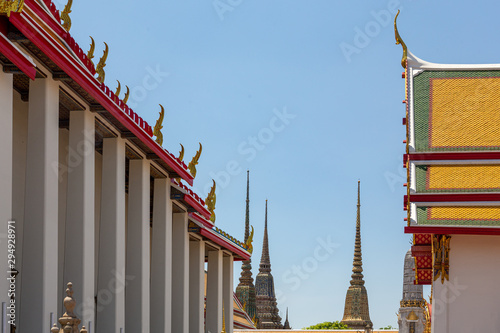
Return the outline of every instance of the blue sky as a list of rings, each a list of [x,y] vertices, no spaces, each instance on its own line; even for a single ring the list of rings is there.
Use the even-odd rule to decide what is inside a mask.
[[[101,57],[104,41],[110,48],[106,69],[106,83],[114,90],[117,78],[132,89],[129,105],[153,126],[162,103],[166,111],[163,131],[165,148],[177,155],[180,142],[185,146],[188,162],[200,143],[204,144],[194,188],[205,198],[212,177],[218,182],[216,213],[218,226],[237,238],[243,239],[245,204],[246,169],[251,171],[251,223],[255,228],[253,267],[256,276],[261,254],[265,199],[269,199],[269,230],[271,262],[281,315],[289,307],[291,326],[298,328],[325,321],[341,320],[352,267],[355,228],[357,179],[361,180],[361,209],[364,274],[369,297],[371,318],[376,328],[397,323],[396,315],[402,291],[403,258],[409,247],[409,236],[403,233],[403,203],[405,171],[402,166],[404,131],[401,120],[404,115],[404,82],[401,78],[401,47],[394,44],[393,20],[395,7],[400,9],[399,32],[411,51],[426,61],[452,63],[498,63],[498,3],[491,1],[480,2],[411,0],[309,1],[214,0],[194,1],[115,1],[87,0],[74,2],[71,33],[86,52],[92,35],[96,42],[96,57]],[[240,272],[240,264],[235,264],[235,288]],[[57,7],[62,10],[66,0],[55,0]],[[318,249],[324,242],[334,244],[326,250]]]

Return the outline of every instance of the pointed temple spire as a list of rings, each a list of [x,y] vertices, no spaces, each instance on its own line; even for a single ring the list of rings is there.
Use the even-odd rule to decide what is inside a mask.
[[[259,271],[262,272],[266,272],[270,273],[271,272],[271,268],[269,252],[268,236],[267,219],[267,205],[268,201],[266,199],[265,218],[265,222],[264,235],[262,253]]]
[[[356,233],[353,266],[350,284],[346,296],[344,314],[343,318],[341,322],[345,324],[350,328],[363,330],[373,326],[369,316],[369,310],[367,292],[364,283],[362,271],[361,237],[360,228],[360,181],[358,181],[357,215],[356,220]]]
[[[253,279],[251,269],[252,269],[251,262],[251,257],[248,261],[243,261],[242,266],[242,270],[241,274],[240,281],[236,289],[236,296],[240,302],[240,303],[244,305],[244,310],[246,311],[250,318],[257,318],[256,301],[256,293]],[[245,234],[244,238],[245,242],[249,239],[249,224],[250,226],[249,217],[249,171],[247,171],[247,191],[246,202],[245,225]]]
[[[263,245],[262,255],[258,274],[256,278],[256,295],[257,315],[259,319],[258,326],[259,329],[282,329],[281,318],[278,313],[277,303],[276,300],[273,277],[271,273],[271,268],[269,252],[267,214],[267,200],[266,200],[265,223]]]
[[[291,329],[288,319],[288,308],[287,306],[286,313],[286,318],[285,322],[283,326],[283,329]]]

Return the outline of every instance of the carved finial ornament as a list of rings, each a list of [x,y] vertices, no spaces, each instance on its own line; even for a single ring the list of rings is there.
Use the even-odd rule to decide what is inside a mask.
[[[194,179],[196,176],[196,166],[201,155],[202,150],[202,146],[201,143],[199,143],[200,147],[196,154],[191,161],[188,166],[188,168],[190,172]]]
[[[398,10],[394,20],[394,27],[395,33],[396,45],[401,44],[401,45],[403,49],[403,54],[401,62],[402,67],[405,68],[406,68],[407,55],[407,47],[406,45],[400,36],[397,27],[397,18],[400,12],[400,10]]]
[[[106,61],[108,56],[109,48],[107,44],[107,43],[104,42],[105,46],[105,51],[104,49],[103,55],[100,60],[96,68],[96,73],[97,71],[98,76],[97,80],[101,83],[104,83],[105,77],[105,73],[104,68],[106,65]]]
[[[9,18],[11,13],[12,12],[18,13],[22,12],[24,4],[24,0],[10,1],[2,0],[4,1],[0,1],[0,14],[2,14],[7,15]]]
[[[119,95],[121,91],[121,86],[120,81],[117,80],[118,84],[118,86],[115,93],[116,96],[120,96]]]
[[[214,180],[213,181],[213,185],[205,201],[207,208],[211,214],[210,221],[214,223],[215,223],[216,217],[215,213],[214,213],[216,201],[216,196],[215,192],[216,188],[216,184]]]
[[[130,90],[128,86],[126,86],[127,91],[123,99],[123,103],[126,104],[128,100],[130,94]]]
[[[163,127],[162,122],[163,124],[164,114],[164,108],[160,103],[161,110],[159,113],[159,117],[154,127],[153,134],[155,137],[156,135],[156,139],[155,141],[161,146],[163,143],[163,136],[161,130]]]
[[[180,145],[181,146],[181,150],[180,150],[178,159],[182,162],[183,161],[184,153],[184,147],[181,143]]]
[[[87,54],[87,57],[92,63],[93,64],[92,60],[94,57],[95,46],[95,42],[92,36],[88,36],[92,39],[91,40],[90,48]]]
[[[74,0],[68,0],[67,4],[66,5],[61,13],[61,16],[60,16],[63,22],[63,25],[62,25],[65,30],[69,32],[69,31],[71,27],[71,20],[69,16],[70,12],[71,14],[71,9],[73,1]]]
[[[247,248],[249,253],[253,253],[253,245],[252,245],[254,233],[254,228],[255,227],[251,226],[251,232],[247,240],[246,244],[245,244]]]

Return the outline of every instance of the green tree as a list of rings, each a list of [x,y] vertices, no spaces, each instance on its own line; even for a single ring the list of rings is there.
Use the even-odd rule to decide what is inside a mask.
[[[392,327],[392,325],[388,325],[388,326],[382,328],[382,327],[379,329],[383,330],[387,330],[394,329],[396,328]]]
[[[348,329],[348,326],[338,321],[334,321],[336,322],[326,322],[320,323],[309,327],[303,328],[306,330],[319,330],[338,329]]]

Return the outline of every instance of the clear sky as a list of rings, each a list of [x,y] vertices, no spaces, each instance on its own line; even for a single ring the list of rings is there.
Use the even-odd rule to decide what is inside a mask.
[[[403,199],[406,173],[402,163],[404,148],[404,81],[401,77],[401,47],[394,44],[393,20],[396,8],[400,8],[399,32],[411,51],[426,61],[451,63],[500,63],[498,40],[498,3],[494,1],[481,2],[412,0],[305,0],[286,1],[238,0],[130,1],[76,0],[73,5],[71,33],[86,52],[92,35],[96,42],[96,60],[101,56],[105,41],[110,48],[106,69],[106,82],[114,91],[117,79],[132,89],[129,105],[153,126],[162,103],[166,110],[163,133],[165,148],[177,155],[180,142],[186,147],[186,161],[195,154],[199,142],[204,144],[194,188],[202,197],[206,196],[212,177],[217,181],[216,225],[239,239],[243,239],[244,228],[246,169],[251,171],[250,219],[255,228],[253,270],[256,276],[261,254],[265,199],[270,199],[268,216],[271,262],[281,315],[289,307],[291,326],[298,328],[325,321],[341,320],[352,267],[355,228],[357,180],[361,180],[361,207],[363,262],[372,320],[376,328],[388,325],[398,326],[396,317],[402,292],[403,258],[410,245],[408,236],[403,233],[404,222]],[[236,287],[241,268],[238,262],[234,269]],[[57,7],[62,10],[67,0],[55,0]],[[320,244],[329,244],[326,251]]]

